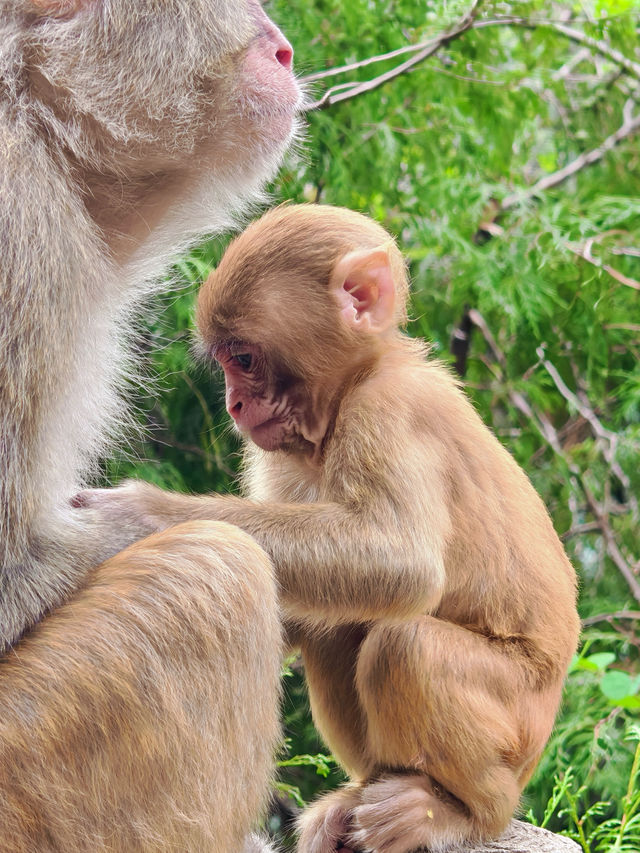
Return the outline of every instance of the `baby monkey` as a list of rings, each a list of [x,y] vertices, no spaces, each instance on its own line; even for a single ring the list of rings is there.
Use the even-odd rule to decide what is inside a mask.
[[[353,782],[313,804],[301,817],[301,853],[329,853],[334,850],[403,853],[424,847],[438,851],[453,843],[497,836],[508,823],[552,729],[564,678],[578,636],[574,573],[543,505],[523,471],[481,421],[448,369],[428,356],[428,346],[402,333],[407,317],[408,282],[404,262],[392,238],[378,225],[358,213],[327,206],[289,205],[269,212],[235,240],[201,290],[196,317],[205,352],[225,370],[227,409],[247,442],[243,480],[246,497],[173,495],[137,482],[101,495],[142,533],[190,519],[220,519],[247,530],[273,558],[290,642],[301,649],[315,723]]]

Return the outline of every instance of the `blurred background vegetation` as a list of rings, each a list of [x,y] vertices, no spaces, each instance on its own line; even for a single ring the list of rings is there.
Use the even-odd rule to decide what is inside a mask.
[[[268,7],[296,48],[296,69],[308,81],[308,101],[321,104],[308,114],[308,133],[271,188],[272,203],[287,199],[344,205],[368,213],[396,235],[410,263],[414,304],[408,332],[432,340],[437,354],[457,367],[481,415],[528,473],[545,502],[580,576],[580,611],[584,621],[583,647],[569,674],[562,711],[547,751],[523,799],[523,815],[577,839],[585,851],[640,851],[640,717],[640,551],[637,497],[640,485],[640,61],[638,0],[588,0],[522,3],[456,0],[276,0]],[[190,348],[194,292],[222,252],[224,241],[216,239],[177,264],[175,275],[183,287],[170,289],[145,327],[144,347],[155,382],[133,391],[146,433],[129,452],[105,463],[108,480],[135,475],[176,490],[233,490],[238,448],[224,413],[221,378],[193,365]],[[292,661],[285,677],[286,735],[279,799],[270,827],[282,836],[290,808],[341,779],[311,726],[299,663]],[[357,64],[388,53],[393,56],[375,63]]]

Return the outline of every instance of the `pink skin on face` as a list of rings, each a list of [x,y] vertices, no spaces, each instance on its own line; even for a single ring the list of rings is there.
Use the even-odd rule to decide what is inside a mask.
[[[291,72],[293,67],[293,48],[289,42],[279,29],[266,14],[260,5],[255,12],[260,35],[258,37],[258,44],[262,44],[264,56],[268,55],[269,51],[263,43],[268,42],[271,48],[271,53],[279,65],[280,65],[287,71]],[[251,54],[251,47],[249,51]]]
[[[226,390],[225,402],[227,411],[233,419],[238,430],[244,434],[248,434],[253,442],[264,450],[271,451],[281,448],[287,435],[284,401],[278,399],[272,400],[266,399],[256,390],[254,370],[258,352],[252,347],[244,345],[238,348],[220,347],[214,352],[214,356],[224,370]]]
[[[256,110],[262,117],[261,123],[263,131],[276,138],[286,139],[291,132],[296,108],[301,105],[301,92],[293,73],[293,48],[286,38],[265,13],[261,6],[256,4],[253,14],[257,27],[257,35],[249,45],[244,59],[242,72],[245,79],[243,90],[250,105],[255,88]],[[273,103],[268,105],[268,116],[264,112],[266,91],[272,92]]]

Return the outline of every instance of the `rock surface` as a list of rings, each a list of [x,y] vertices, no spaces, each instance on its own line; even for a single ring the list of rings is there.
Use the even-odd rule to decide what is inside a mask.
[[[571,839],[557,835],[548,831],[520,821],[513,820],[502,835],[497,840],[479,845],[471,845],[461,848],[466,853],[581,853],[581,847]]]

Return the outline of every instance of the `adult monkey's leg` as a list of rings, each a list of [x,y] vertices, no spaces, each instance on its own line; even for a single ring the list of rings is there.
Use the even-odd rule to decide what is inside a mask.
[[[135,544],[101,565],[72,599],[48,617],[0,662],[0,852],[5,853],[180,851],[218,853],[260,850],[260,842],[244,839],[265,803],[278,735],[280,631],[271,562],[250,537],[228,524],[199,521],[182,524]]]

